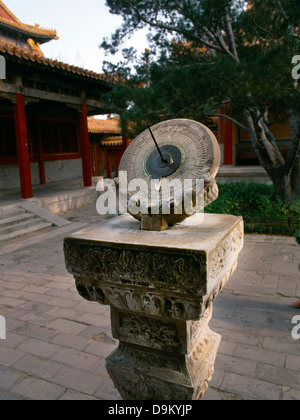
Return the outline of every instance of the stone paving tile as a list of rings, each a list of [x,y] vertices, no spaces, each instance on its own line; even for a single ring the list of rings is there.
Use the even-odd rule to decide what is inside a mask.
[[[16,348],[20,351],[24,353],[28,353],[34,355],[44,358],[49,358],[55,354],[59,349],[59,347],[53,344],[49,344],[48,342],[44,342],[36,339],[29,338],[23,343],[21,344]]]
[[[272,364],[263,364],[259,363],[254,376],[259,379],[267,382],[282,386],[293,388],[300,389],[300,373],[293,369],[294,370],[271,365]]]
[[[253,400],[280,400],[282,397],[282,391],[281,386],[242,375],[239,375],[235,373],[230,373],[226,372],[225,376],[219,389],[224,391],[233,393],[243,398]]]
[[[238,374],[244,375],[248,377],[252,376],[254,372],[256,367],[256,363],[254,361],[245,359],[245,358],[236,357],[232,357],[225,355],[219,354],[216,362],[215,366],[217,369]]]
[[[62,348],[56,352],[51,358],[53,360],[69,366],[73,366],[74,368],[81,369],[85,371],[91,368],[98,360],[96,356],[70,348]]]
[[[7,340],[0,340],[0,400],[27,400],[31,399],[60,400],[121,400],[106,371],[105,358],[118,346],[110,331],[110,311],[108,307],[85,301],[78,295],[73,277],[66,271],[63,255],[63,234],[26,247],[17,247],[12,251],[0,256],[0,314],[7,318]],[[298,266],[300,261],[300,249],[293,238],[271,237],[264,235],[246,235],[244,249],[240,257],[238,268],[226,288],[214,303],[214,312],[210,325],[213,330],[222,335],[222,341],[216,361],[215,372],[204,400],[300,400],[300,341],[292,338],[292,318],[300,312],[290,304],[300,296],[300,286]],[[106,220],[98,216],[93,208],[84,208],[69,212],[64,216],[83,223],[102,223]]]
[[[15,384],[24,378],[24,374],[15,371],[10,369],[8,369],[1,367],[0,370],[0,390],[3,391],[7,391],[11,389]]]
[[[77,392],[71,391],[67,391],[60,399],[60,400],[67,401],[97,401],[97,398],[91,397],[87,395]]]
[[[102,381],[102,378],[87,372],[84,370],[75,369],[72,367],[62,367],[52,380],[52,382],[59,384],[71,390],[76,391],[92,396],[94,396]],[[110,389],[112,386],[110,383]]]
[[[29,375],[37,377],[46,380],[51,380],[62,368],[61,364],[55,362],[47,359],[45,359],[27,354],[29,355],[24,355],[24,357],[16,362],[13,366],[13,370],[14,369],[19,372],[22,372],[23,375]]]
[[[56,344],[60,346],[72,348],[80,351],[84,349],[87,345],[87,340],[82,337],[69,334],[60,334],[56,336],[49,342]]]
[[[18,401],[22,400],[22,398],[18,398],[11,395],[9,395],[6,393],[0,391],[0,401]]]
[[[68,333],[76,335],[83,331],[86,327],[87,326],[79,323],[64,319],[59,319],[55,320],[48,324],[48,328],[59,331],[59,332],[64,333]]]
[[[300,371],[300,355],[298,356],[291,355],[287,355],[286,367],[289,369],[295,369],[299,371]]]
[[[269,351],[265,349],[254,346],[249,346],[238,344],[234,351],[234,356],[241,359],[267,363],[271,364],[271,365],[284,367],[286,360],[286,356],[285,354],[273,351]]]
[[[9,367],[16,363],[17,361],[23,357],[23,353],[21,351],[0,347],[0,366],[3,367]]]
[[[289,390],[288,388],[288,390],[284,392],[283,399],[284,401],[289,400],[300,400],[300,391],[296,390]]]
[[[11,389],[11,392],[26,399],[33,400],[56,400],[63,395],[64,391],[64,387],[42,380],[35,378],[26,378],[16,385]]]

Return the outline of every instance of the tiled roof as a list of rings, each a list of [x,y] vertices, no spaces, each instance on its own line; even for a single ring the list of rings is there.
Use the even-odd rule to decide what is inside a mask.
[[[123,137],[121,136],[115,136],[113,137],[108,137],[104,140],[102,141],[102,145],[106,147],[113,147],[122,146],[123,144]]]
[[[6,57],[10,56],[19,60],[22,62],[34,63],[34,64],[47,67],[50,69],[63,71],[79,76],[86,77],[101,81],[110,83],[114,83],[114,80],[106,75],[98,73],[58,61],[51,59],[46,58],[38,51],[23,48],[7,42],[0,41],[0,53]]]
[[[0,0],[0,24],[10,27],[30,35],[34,35],[40,37],[44,37],[50,39],[58,39],[57,34],[55,30],[46,29],[42,28],[36,23],[35,26],[29,25],[23,23],[6,7],[4,3]]]
[[[97,119],[96,119],[92,117],[88,119],[88,128],[90,133],[107,134],[121,134],[120,119],[119,117],[113,118],[109,118],[105,120]]]

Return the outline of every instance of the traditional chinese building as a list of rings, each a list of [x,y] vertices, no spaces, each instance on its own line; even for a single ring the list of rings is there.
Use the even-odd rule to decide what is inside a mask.
[[[228,165],[246,166],[249,165],[260,165],[259,160],[253,148],[250,137],[247,131],[243,130],[228,119],[219,118],[218,137],[223,156],[223,164]],[[285,156],[291,144],[290,130],[290,126],[289,122],[279,124],[275,124],[270,127],[270,131],[273,133],[281,153]]]
[[[111,89],[112,83],[103,75],[44,57],[40,46],[45,43],[57,39],[56,31],[42,28],[38,25],[33,26],[22,23],[0,0],[0,54],[6,61],[6,80],[0,80],[0,195],[9,190],[20,190],[22,198],[31,198],[33,194],[33,187],[41,184],[62,182],[74,180],[82,181],[84,186],[92,186],[92,173],[87,116],[108,113],[101,101],[102,95]]]
[[[118,170],[121,158],[128,145],[128,141],[127,138],[121,135],[120,118],[118,117],[113,117],[108,116],[106,120],[91,118],[88,119],[88,124],[90,140],[92,167],[92,172],[93,176],[102,176],[110,178],[113,177],[118,176]]]

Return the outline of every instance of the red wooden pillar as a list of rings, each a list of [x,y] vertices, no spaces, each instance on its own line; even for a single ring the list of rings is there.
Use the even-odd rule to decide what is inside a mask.
[[[106,167],[107,174],[107,178],[111,178],[111,173],[110,158],[109,154],[107,150],[105,150]]]
[[[233,125],[232,121],[228,120],[229,119],[224,119],[224,165],[233,165]],[[225,109],[226,114],[226,110],[227,106]]]
[[[218,117],[218,136],[219,144],[225,145],[224,144],[224,118],[222,117]],[[223,115],[223,108],[219,108],[218,111],[218,113]]]
[[[87,107],[85,103],[82,103],[81,107],[80,120],[80,140],[82,159],[83,171],[83,175],[84,187],[88,187],[92,186],[91,162],[90,154],[89,137],[88,128],[87,111]]]
[[[22,198],[28,199],[33,197],[32,182],[31,177],[30,160],[28,146],[27,127],[26,122],[25,109],[24,98],[23,94],[16,94],[16,103],[14,109],[14,121],[15,125],[16,139],[18,159],[19,172],[20,176],[21,192]]]

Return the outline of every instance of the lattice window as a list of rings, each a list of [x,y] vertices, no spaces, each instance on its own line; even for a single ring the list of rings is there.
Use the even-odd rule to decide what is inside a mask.
[[[46,120],[40,120],[40,130],[43,152],[45,155],[50,154],[79,154],[79,140],[77,124],[75,121],[68,121]]]
[[[13,117],[5,116],[0,116],[0,159],[13,158],[17,157],[17,152],[15,132],[14,121]]]

